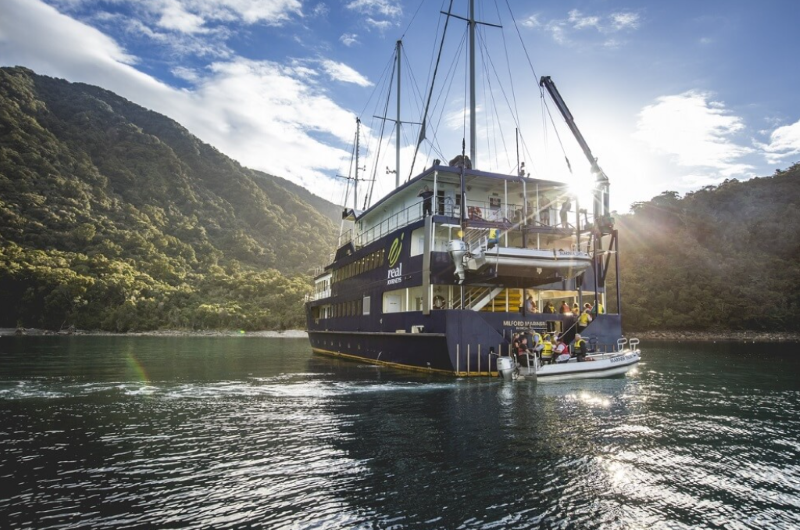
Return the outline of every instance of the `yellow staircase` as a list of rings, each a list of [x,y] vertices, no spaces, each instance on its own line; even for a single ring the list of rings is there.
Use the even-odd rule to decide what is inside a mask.
[[[523,302],[523,289],[503,289],[494,299],[481,309],[482,311],[491,312],[504,312],[507,310],[510,312],[519,312]],[[506,309],[506,301],[508,301],[508,309]]]

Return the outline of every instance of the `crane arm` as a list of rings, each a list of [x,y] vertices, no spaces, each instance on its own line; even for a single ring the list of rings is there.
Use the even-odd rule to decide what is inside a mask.
[[[601,233],[608,233],[613,227],[613,221],[610,217],[609,200],[609,179],[598,163],[582,134],[578,128],[572,115],[550,76],[542,76],[540,80],[540,86],[545,88],[548,92],[564,118],[568,126],[582,149],[591,166],[596,178],[596,186],[594,192],[594,214],[595,222]]]
[[[608,178],[597,162],[597,160],[593,155],[589,146],[577,126],[571,113],[550,76],[542,76],[540,80],[540,86],[546,88],[565,120],[568,126],[582,149],[592,168],[592,172],[596,175],[598,181],[607,181]]]

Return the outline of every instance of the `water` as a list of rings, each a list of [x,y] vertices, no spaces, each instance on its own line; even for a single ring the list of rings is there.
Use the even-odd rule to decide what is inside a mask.
[[[426,376],[311,355],[306,339],[170,337],[1,337],[0,350],[0,525],[4,528],[501,528],[800,528],[800,360],[793,345],[753,345],[645,343],[643,360],[634,372],[617,379],[539,384]]]

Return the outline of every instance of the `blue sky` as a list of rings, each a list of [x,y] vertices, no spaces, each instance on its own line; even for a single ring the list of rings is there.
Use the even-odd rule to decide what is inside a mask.
[[[674,0],[669,2],[601,0],[503,0],[478,6],[478,18],[504,27],[480,29],[479,47],[498,46],[479,67],[479,168],[507,172],[515,171],[515,126],[519,125],[525,164],[534,177],[582,182],[589,168],[551,102],[545,109],[535,76],[553,77],[599,162],[611,179],[612,209],[626,212],[634,201],[647,200],[666,189],[684,193],[731,178],[767,176],[800,160],[800,31],[800,1]],[[196,135],[244,165],[290,179],[331,200],[341,201],[344,183],[333,175],[347,173],[357,114],[364,122],[363,164],[378,177],[374,199],[393,186],[394,151],[385,145],[379,157],[376,148],[384,90],[395,41],[404,38],[404,75],[411,71],[420,92],[424,90],[447,3],[376,0],[311,1],[281,0],[0,0],[0,66],[26,65],[38,73],[98,85],[180,122]],[[438,83],[446,91],[428,122],[439,126],[429,130],[414,169],[458,154],[464,132],[463,55],[456,54],[465,24],[453,20]],[[418,129],[404,125],[400,174],[407,177]],[[420,122],[420,97],[403,101],[402,119]],[[466,14],[466,0],[455,0],[454,13]],[[504,100],[517,101],[509,111]]]

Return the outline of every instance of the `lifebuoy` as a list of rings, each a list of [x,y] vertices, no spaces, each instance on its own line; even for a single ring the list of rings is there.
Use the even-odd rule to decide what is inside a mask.
[[[436,309],[442,309],[445,307],[446,301],[444,297],[440,295],[437,295],[433,297],[433,308]]]

